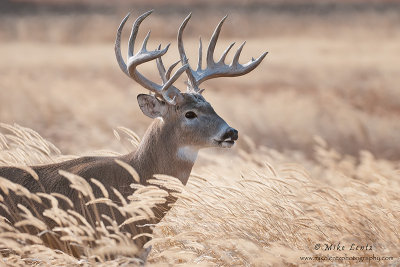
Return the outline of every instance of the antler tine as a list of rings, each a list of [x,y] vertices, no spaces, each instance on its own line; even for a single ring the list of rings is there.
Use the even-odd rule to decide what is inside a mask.
[[[223,24],[227,17],[227,14],[219,23],[215,29],[210,41],[207,52],[207,68],[212,67],[215,65],[214,59],[213,58],[214,52],[219,35]]]
[[[161,57],[160,57],[156,59],[157,67],[159,71],[160,76],[163,82],[164,85],[170,78],[171,73],[174,68],[180,61],[180,60],[177,61],[170,66],[166,72],[165,67],[164,65]],[[161,48],[161,44],[158,49],[160,50]]]
[[[173,98],[169,97],[168,92],[169,94],[169,89],[175,81],[179,78],[181,74],[187,70],[189,66],[188,64],[185,64],[177,70],[174,74],[163,86],[161,90],[161,94],[164,99],[165,100],[171,104],[175,105],[176,103],[175,98],[176,100],[176,95],[173,96]],[[175,66],[177,64],[176,62]]]
[[[236,43],[234,42],[232,43],[231,43],[223,53],[221,57],[218,62],[220,64],[225,64],[225,59],[228,53],[234,45]]]
[[[149,31],[143,41],[141,51],[147,51],[147,43],[150,36],[151,31]]]
[[[137,18],[134,23],[132,28],[131,33],[128,44],[128,57],[129,57],[133,56],[134,52],[134,44],[140,25],[146,17],[147,18],[153,11],[154,10],[149,10],[151,11],[146,12]],[[146,41],[146,38],[145,39]]]
[[[191,17],[192,13],[189,13],[189,14],[184,20],[180,26],[178,33],[177,40],[178,38],[178,49],[180,56],[182,64],[186,64],[187,62],[187,57],[185,52],[183,43],[182,38],[183,32],[187,24]]]
[[[235,66],[234,67],[238,65],[238,61],[242,50],[246,42],[247,41],[244,41],[237,50],[234,56],[233,60],[231,64],[231,66]]]
[[[202,68],[202,41],[200,36],[199,41],[199,49],[198,64],[197,71],[200,71]]]
[[[128,49],[128,59],[126,64],[122,58],[121,53],[120,43],[122,30],[130,14],[127,15],[122,21],[118,29],[115,44],[115,52],[118,63],[123,72],[147,89],[154,92],[158,96],[163,97],[165,101],[171,104],[175,104],[175,98],[180,92],[177,88],[172,85],[178,78],[188,67],[187,65],[182,66],[173,76],[172,78],[169,78],[172,69],[176,64],[170,67],[166,73],[165,68],[161,58],[168,50],[170,43],[162,50],[160,45],[155,51],[147,51],[147,43],[150,36],[150,30],[143,41],[142,48],[134,56],[134,45],[140,25],[146,17],[148,17],[153,11],[151,10],[138,17],[134,22],[129,40]],[[157,65],[163,84],[161,85],[155,83],[149,80],[137,71],[137,66],[155,59],[157,64]],[[168,95],[173,94],[173,99]]]
[[[180,61],[179,59],[178,61],[177,61],[171,65],[168,69],[166,73],[166,78],[169,79],[170,79],[170,76],[172,71],[175,67]]]
[[[115,52],[116,58],[121,70],[128,76],[130,77],[128,72],[127,69],[126,63],[124,61],[121,54],[120,41],[121,43],[121,36],[122,30],[124,26],[130,15],[130,13],[128,13],[124,18],[118,28],[116,38],[114,50]]]
[[[156,58],[156,62],[160,77],[161,77],[163,83],[166,83],[167,82],[166,71],[162,60],[160,56],[159,58]],[[161,50],[161,43],[158,48],[158,50]]]
[[[192,13],[189,13],[189,14],[184,20],[180,26],[178,33],[177,39],[178,43],[178,48],[182,64],[188,64],[188,60],[185,52],[182,38],[183,34],[183,32],[187,24],[191,17]],[[196,75],[196,72],[192,70],[190,66],[186,69],[186,73],[188,77],[188,90],[193,89],[197,91],[201,90],[197,87],[197,81],[196,83],[197,77],[193,76]]]

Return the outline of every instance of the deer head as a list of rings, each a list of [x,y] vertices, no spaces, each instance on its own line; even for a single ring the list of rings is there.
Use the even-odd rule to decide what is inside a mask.
[[[120,42],[122,30],[130,14],[125,17],[118,28],[115,45],[116,58],[122,71],[127,75],[145,88],[150,90],[153,94],[139,94],[138,99],[139,106],[145,115],[152,118],[158,118],[164,122],[164,127],[168,128],[171,134],[179,143],[181,147],[190,147],[196,150],[205,147],[231,147],[238,138],[238,131],[229,126],[214,110],[202,95],[203,90],[198,87],[203,82],[209,79],[220,77],[232,77],[244,75],[257,67],[268,53],[263,54],[258,58],[243,65],[238,62],[244,43],[238,49],[230,65],[225,64],[225,59],[234,42],[228,47],[216,63],[213,58],[216,44],[222,25],[227,17],[223,18],[214,31],[207,50],[206,60],[207,64],[206,68],[202,69],[202,43],[200,38],[198,65],[196,70],[192,69],[189,64],[185,52],[182,39],[184,30],[192,14],[188,14],[178,30],[178,45],[180,60],[173,64],[166,70],[161,57],[167,52],[169,45],[162,49],[160,45],[155,51],[148,51],[146,47],[150,32],[146,36],[139,52],[134,55],[134,45],[140,24],[153,12],[148,11],[136,19],[133,25],[129,41],[127,63],[125,63],[121,55]],[[137,66],[152,60],[156,61],[162,84],[158,84],[148,79],[138,72]],[[185,72],[188,78],[186,92],[182,92],[172,84]],[[173,70],[180,61],[182,66],[171,76]]]

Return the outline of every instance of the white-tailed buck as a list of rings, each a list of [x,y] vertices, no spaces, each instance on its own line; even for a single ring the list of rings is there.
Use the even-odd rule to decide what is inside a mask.
[[[147,50],[146,45],[150,34],[147,34],[139,51],[135,55],[134,50],[135,41],[140,25],[153,11],[149,11],[142,15],[134,22],[128,45],[128,56],[126,64],[121,55],[120,42],[122,30],[128,18],[129,14],[122,20],[117,32],[115,44],[115,52],[118,63],[123,72],[142,86],[152,92],[152,94],[141,94],[136,98],[143,113],[154,120],[146,132],[137,150],[129,154],[118,157],[85,157],[54,164],[32,167],[40,179],[36,180],[26,171],[13,167],[0,167],[0,176],[22,185],[32,192],[60,193],[70,198],[79,212],[84,213],[81,209],[80,200],[75,190],[71,188],[69,180],[59,174],[60,169],[84,177],[92,186],[91,177],[99,180],[109,191],[111,200],[120,201],[110,188],[114,187],[119,190],[125,198],[134,192],[130,185],[134,181],[128,171],[116,163],[116,159],[125,162],[134,168],[139,175],[141,184],[145,184],[156,174],[164,174],[178,178],[183,184],[187,182],[198,153],[201,148],[212,147],[230,148],[238,138],[238,131],[229,126],[215,111],[202,95],[203,90],[199,88],[200,84],[209,79],[220,77],[233,77],[243,75],[255,69],[261,62],[267,53],[262,54],[259,58],[243,65],[238,62],[244,43],[238,48],[231,64],[226,64],[225,59],[233,44],[226,49],[218,61],[214,61],[214,51],[225,17],[221,21],[216,28],[211,38],[206,55],[206,67],[202,68],[202,46],[200,41],[198,64],[196,69],[190,67],[185,52],[183,42],[183,32],[191,16],[186,17],[179,29],[177,38],[180,60],[166,70],[161,57],[167,52],[169,45],[163,49]],[[155,83],[142,75],[137,69],[139,65],[154,60],[156,61],[162,84]],[[183,92],[172,84],[184,73],[188,76],[186,92]],[[3,192],[5,202],[11,204],[21,201],[19,197],[10,195],[6,196]],[[170,205],[164,205],[162,212],[158,213],[157,223],[164,216]],[[172,70],[180,61],[181,65],[172,76]],[[102,192],[94,191],[97,197]],[[9,217],[6,212],[1,212],[5,217]],[[8,218],[12,221],[16,218]],[[101,212],[110,212],[105,210]]]

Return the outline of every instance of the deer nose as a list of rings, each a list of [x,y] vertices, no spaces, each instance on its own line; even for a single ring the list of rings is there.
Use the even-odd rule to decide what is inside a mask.
[[[231,127],[229,127],[227,131],[225,133],[222,139],[224,140],[230,138],[232,139],[230,140],[236,141],[238,138],[238,131],[235,129]]]

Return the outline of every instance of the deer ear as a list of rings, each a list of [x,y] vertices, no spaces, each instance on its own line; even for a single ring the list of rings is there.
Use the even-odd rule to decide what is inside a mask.
[[[168,108],[166,103],[163,102],[157,99],[155,96],[151,95],[143,94],[139,94],[137,97],[138,103],[140,108],[145,115],[151,118],[162,117],[166,114]]]

